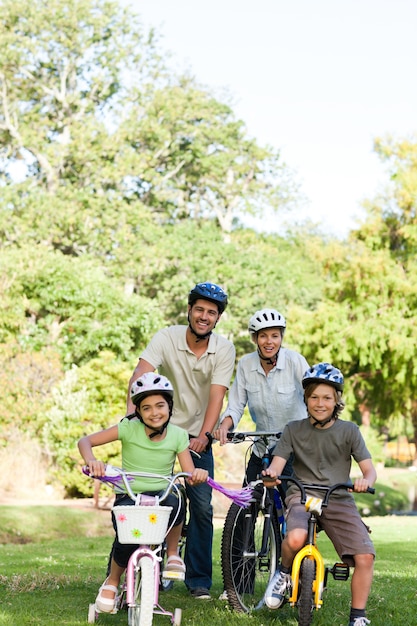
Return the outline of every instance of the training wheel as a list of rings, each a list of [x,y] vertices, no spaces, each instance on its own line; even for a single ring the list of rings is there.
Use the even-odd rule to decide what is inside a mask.
[[[95,623],[96,617],[96,607],[95,603],[89,605],[88,616],[88,623],[91,623],[89,624]]]
[[[182,615],[182,611],[180,608],[176,608],[174,611],[173,620],[173,626],[180,626],[181,622]]]

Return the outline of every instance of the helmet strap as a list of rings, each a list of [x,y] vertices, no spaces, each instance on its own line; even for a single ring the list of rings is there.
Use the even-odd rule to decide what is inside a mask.
[[[136,406],[135,408],[135,414],[136,416],[143,425],[150,430],[153,431],[149,436],[150,439],[152,439],[158,435],[162,435],[168,424],[171,416],[168,419],[161,427],[157,428],[149,425],[145,423]]]
[[[265,357],[262,355],[260,350],[258,346],[257,349],[257,351],[260,358],[262,360],[266,362],[266,364],[275,366],[276,365],[279,352],[279,349],[277,352],[274,356],[270,357]]]
[[[188,326],[191,332],[195,337],[196,342],[198,342],[209,338],[212,333],[212,330],[205,334],[199,334],[192,328],[189,315],[188,316]]]
[[[338,417],[336,413],[338,411],[337,410],[336,406],[333,412],[333,413],[330,417],[323,421],[318,420],[309,413],[308,415],[310,419],[312,419],[314,423],[313,424],[314,427],[320,426],[322,428],[329,423],[334,420],[336,421],[337,417]]]
[[[154,427],[149,426],[146,424],[144,424],[146,428],[148,428],[154,431],[154,432],[149,435],[149,438],[152,439],[158,435],[162,435],[166,428],[169,422],[169,420],[168,420],[161,426],[162,427],[158,429]]]

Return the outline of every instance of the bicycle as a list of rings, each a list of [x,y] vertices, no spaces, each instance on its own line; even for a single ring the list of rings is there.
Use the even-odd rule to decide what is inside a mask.
[[[296,554],[293,561],[291,573],[291,591],[288,601],[291,606],[298,608],[298,626],[310,626],[313,616],[314,609],[319,610],[323,603],[323,594],[327,587],[328,574],[331,573],[334,579],[346,581],[349,577],[349,566],[345,563],[335,563],[332,567],[326,566],[317,545],[317,538],[319,519],[322,509],[328,506],[330,496],[336,489],[353,489],[353,483],[340,483],[330,486],[304,483],[291,476],[281,475],[277,479],[295,483],[300,490],[302,503],[310,513],[306,543]],[[307,495],[308,490],[315,492],[323,492],[323,499]],[[376,489],[368,487],[368,493],[374,494]]]
[[[234,503],[230,507],[226,516],[221,543],[221,562],[224,588],[230,605],[235,611],[248,613],[264,606],[263,598],[268,584],[279,564],[281,553],[281,544],[285,528],[283,499],[284,495],[283,487],[269,487],[260,479],[250,483],[252,494],[248,509],[243,508]],[[280,433],[264,431],[256,432],[230,432],[227,437],[231,443],[251,442],[246,457],[255,445],[262,450],[262,469],[268,467],[270,461],[268,447],[271,437],[279,438]],[[248,463],[245,457],[245,469]]]
[[[128,611],[128,626],[151,626],[154,614],[169,616],[173,626],[180,626],[183,611],[177,607],[172,613],[163,609],[159,603],[159,590],[169,586],[161,584],[161,564],[163,560],[164,540],[169,531],[168,527],[169,519],[172,508],[159,504],[174,490],[179,499],[185,496],[180,479],[187,478],[191,475],[183,471],[171,476],[139,472],[126,472],[119,468],[106,465],[106,476],[94,478],[124,490],[136,504],[132,506],[113,506],[120,543],[139,544],[129,560],[120,594],[116,598],[114,613],[127,605]],[[168,483],[166,489],[161,496],[150,496],[133,493],[129,482],[136,477],[140,477],[164,480]],[[234,490],[226,489],[209,477],[206,480],[210,487],[219,491],[243,509],[251,496],[247,489]],[[162,582],[167,578],[168,582],[185,579],[184,573],[176,571],[163,573]],[[94,602],[89,606],[88,623],[94,623],[99,612]],[[184,532],[180,544],[180,551],[186,545]],[[83,472],[89,476],[88,468],[84,465]]]
[[[250,483],[252,490],[252,496],[248,509],[243,509],[235,504],[231,505],[227,514],[223,530],[221,549],[221,562],[224,588],[226,592],[229,604],[235,611],[248,613],[264,607],[264,595],[268,585],[276,570],[280,561],[282,540],[285,535],[284,501],[285,495],[281,485],[268,486],[267,481],[260,479]],[[289,602],[293,606],[301,607],[300,625],[305,626],[310,623],[304,615],[308,615],[310,620],[313,607],[319,608],[322,604],[322,595],[327,583],[328,574],[332,573],[334,580],[346,580],[349,574],[347,565],[338,563],[331,567],[325,567],[323,559],[316,545],[317,519],[312,511],[307,544],[294,561],[292,577],[292,593]],[[230,432],[227,438],[233,443],[252,441],[249,452],[255,444],[263,447],[262,469],[266,469],[270,462],[268,443],[271,436],[279,438],[280,434],[267,431],[257,432]],[[278,477],[283,481],[297,481],[293,477],[284,475]],[[327,490],[333,488],[314,485],[304,487]],[[352,488],[352,483],[332,487]],[[324,500],[327,507],[330,492]],[[305,489],[301,495],[306,498]],[[369,492],[375,493],[370,487]],[[314,590],[313,602],[311,596]]]
[[[180,626],[182,615],[181,608],[175,608],[173,613],[162,608],[159,602],[161,552],[166,534],[169,530],[168,525],[171,508],[160,504],[174,490],[180,498],[180,488],[176,481],[189,475],[181,472],[169,477],[140,472],[125,472],[121,469],[106,465],[106,476],[98,479],[114,486],[122,487],[135,502],[135,506],[113,506],[117,525],[120,543],[138,544],[138,548],[134,551],[129,560],[121,590],[116,599],[114,613],[127,606],[128,616],[128,626],[151,626],[154,614],[169,616],[173,626]],[[135,477],[164,479],[168,484],[162,496],[144,496],[133,492],[129,483]],[[99,613],[95,603],[89,605],[88,623],[94,623]],[[185,574],[178,572],[169,572],[169,579],[183,580]],[[88,470],[83,468],[84,473],[88,474]]]

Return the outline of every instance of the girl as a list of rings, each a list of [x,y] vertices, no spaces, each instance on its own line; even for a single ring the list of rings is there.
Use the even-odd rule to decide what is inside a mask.
[[[122,419],[117,425],[81,438],[78,443],[79,450],[89,470],[91,476],[100,477],[105,475],[105,464],[94,457],[93,448],[119,439],[122,444],[122,467],[127,472],[146,472],[167,476],[172,474],[174,462],[177,456],[182,471],[190,473],[189,484],[194,485],[205,482],[209,473],[203,469],[196,469],[190,454],[188,433],[183,429],[170,423],[173,407],[173,387],[168,379],[152,372],[146,373],[134,382],[131,388],[130,395],[136,411]],[[116,522],[112,512],[113,525],[117,533],[112,548],[109,574],[100,589],[96,601],[97,608],[102,612],[110,612],[114,610],[119,583],[130,557],[138,545],[121,544],[118,540]],[[170,522],[175,524],[167,535],[167,561],[165,571],[178,571],[185,574],[185,564],[178,554],[178,547],[184,516],[182,506],[178,515],[177,514],[181,501],[173,493],[164,500],[164,505],[173,507]],[[155,496],[166,488],[166,482],[162,480],[137,477],[132,483],[132,488],[135,493],[145,493]],[[117,493],[114,505],[134,504],[130,497],[123,493]]]

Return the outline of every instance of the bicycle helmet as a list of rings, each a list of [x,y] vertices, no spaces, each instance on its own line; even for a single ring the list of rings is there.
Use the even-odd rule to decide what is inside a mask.
[[[338,391],[342,392],[344,387],[344,379],[340,370],[329,363],[322,362],[311,367],[304,373],[302,381],[303,388],[305,389],[308,384],[313,383],[323,383],[331,385]]]
[[[249,322],[248,329],[251,334],[259,331],[266,328],[277,327],[282,329],[282,334],[283,336],[286,326],[286,320],[277,310],[265,308],[256,312],[250,319]]]
[[[188,298],[188,303],[191,307],[197,299],[204,299],[216,304],[218,308],[219,314],[222,314],[227,307],[228,299],[227,295],[221,287],[213,283],[206,282],[196,284],[194,288],[190,292]]]
[[[172,399],[174,392],[173,387],[169,380],[164,376],[153,372],[149,372],[144,374],[135,381],[133,383],[131,387],[130,394],[132,402],[138,407],[143,398],[149,395],[159,393],[167,396]]]
[[[135,416],[149,429],[155,431],[148,437],[153,438],[163,433],[168,424],[173,412],[173,399],[174,391],[171,383],[166,377],[152,372],[147,372],[140,377],[131,385],[130,396],[132,401],[135,405],[135,412],[131,417]],[[142,400],[146,397],[155,394],[161,394],[166,398],[169,408],[169,413],[168,420],[159,428],[145,424],[139,410],[139,406]]]

